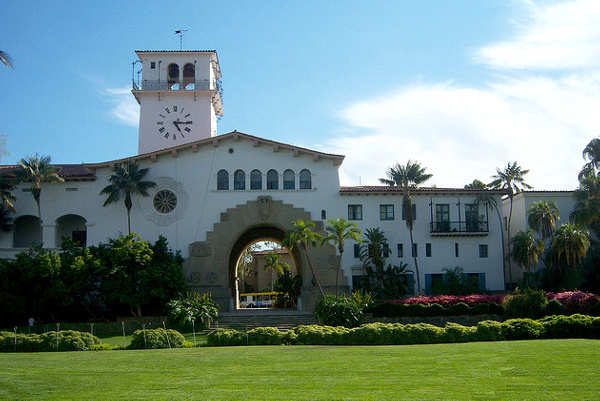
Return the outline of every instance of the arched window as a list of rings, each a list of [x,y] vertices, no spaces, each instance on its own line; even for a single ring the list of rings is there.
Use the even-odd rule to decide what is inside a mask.
[[[42,233],[39,218],[34,216],[26,215],[25,216],[21,216],[15,219],[14,224],[15,227],[13,233],[13,248],[27,248],[34,244],[42,244]]]
[[[234,190],[245,190],[245,174],[243,170],[236,170],[234,174]]]
[[[169,89],[175,90],[179,90],[179,67],[178,65],[173,63],[168,66],[168,75],[167,80]]]
[[[312,187],[311,178],[311,174],[309,170],[305,169],[304,169],[302,170],[301,170],[299,175],[300,183],[299,181],[300,187],[300,189],[311,189]]]
[[[253,190],[262,190],[262,175],[260,171],[256,169],[251,172],[250,179],[250,189]]]
[[[183,73],[183,87],[187,90],[194,90],[195,88],[195,69],[194,64],[190,63],[189,63],[184,66]]]
[[[217,175],[217,189],[220,190],[229,190],[229,175],[227,171],[225,170],[220,170]]]
[[[283,188],[284,190],[295,189],[295,174],[293,170],[289,169],[284,171],[283,176]]]
[[[267,190],[278,190],[279,188],[279,178],[278,173],[276,170],[272,169],[267,172]]]

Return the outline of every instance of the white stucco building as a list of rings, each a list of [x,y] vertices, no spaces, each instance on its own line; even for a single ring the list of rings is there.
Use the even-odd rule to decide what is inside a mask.
[[[338,169],[344,159],[342,155],[328,154],[235,131],[216,136],[217,117],[223,114],[219,82],[221,74],[216,51],[138,51],[143,67],[142,81],[134,84],[132,93],[140,104],[139,154],[124,159],[92,164],[61,165],[64,183],[43,184],[41,199],[42,229],[40,233],[36,205],[26,183],[18,185],[14,232],[0,234],[0,257],[10,257],[36,242],[48,247],[59,247],[63,235],[90,246],[127,232],[126,210],[122,203],[102,206],[106,196],[100,194],[117,163],[135,163],[150,169],[148,179],[158,183],[147,198],[136,196],[131,214],[132,231],[153,242],[161,235],[167,238],[171,247],[180,250],[186,261],[184,267],[190,286],[199,291],[211,292],[223,309],[230,307],[235,296],[235,264],[243,248],[259,240],[282,241],[292,222],[298,219],[315,221],[317,232],[322,232],[327,219],[343,217],[354,222],[363,230],[379,227],[385,232],[390,248],[388,263],[406,263],[414,270],[409,234],[401,214],[402,193],[396,188],[380,186],[340,187]],[[475,200],[484,192],[501,203],[502,192],[465,189],[423,188],[413,191],[416,214],[414,240],[419,262],[421,285],[426,292],[441,277],[444,268],[462,267],[465,273],[477,279],[481,290],[504,290],[504,276],[501,223],[494,210]],[[310,258],[324,287],[331,290],[335,282],[336,251],[332,245],[310,249]],[[311,308],[317,293],[304,254],[294,249],[292,254],[297,272],[303,276],[302,304],[305,309]],[[341,282],[347,289],[353,286],[353,277],[362,275],[361,263],[353,250],[355,244],[348,244],[342,260],[343,276]],[[18,166],[1,166],[0,173],[7,174]]]

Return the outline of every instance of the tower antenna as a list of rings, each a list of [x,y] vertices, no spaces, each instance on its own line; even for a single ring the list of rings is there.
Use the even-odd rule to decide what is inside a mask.
[[[188,31],[185,29],[180,29],[175,31],[175,34],[179,35],[180,41],[180,50],[182,50],[182,46],[183,34]]]

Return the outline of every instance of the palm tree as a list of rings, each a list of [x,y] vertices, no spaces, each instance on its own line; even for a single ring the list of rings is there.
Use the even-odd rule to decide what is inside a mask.
[[[598,233],[598,224],[600,221],[600,177],[593,175],[588,175],[581,178],[579,188],[575,191],[573,196],[575,201],[574,209],[570,216],[570,220],[575,224],[581,227],[587,227]]]
[[[396,166],[389,167],[387,173],[388,179],[380,179],[380,182],[393,186],[400,186],[403,190],[402,212],[405,218],[406,225],[409,230],[412,251],[414,248],[413,231],[414,225],[414,216],[412,199],[410,194],[412,189],[416,189],[422,183],[430,179],[432,174],[426,174],[426,168],[421,166],[417,161],[413,162],[409,160],[405,167],[396,162]],[[417,254],[413,251],[412,253],[415,266],[415,270],[417,277],[417,285],[418,293],[421,293],[420,277],[417,259]]]
[[[513,201],[515,194],[519,193],[524,189],[530,189],[533,187],[524,182],[524,176],[530,171],[524,169],[515,162],[511,164],[510,161],[504,170],[497,169],[497,174],[492,177],[493,181],[489,185],[491,188],[505,190],[508,192],[508,196],[510,200],[510,207],[507,225],[507,232],[509,243],[508,257],[510,254],[511,228],[513,205]],[[512,284],[511,260],[509,257],[509,279]]]
[[[367,229],[365,233],[366,240],[364,241],[360,251],[360,258],[363,263],[363,266],[369,278],[374,278],[375,282],[375,288],[381,289],[385,287],[384,278],[385,273],[386,249],[389,249],[387,240],[383,231],[379,227],[371,229]]]
[[[64,179],[57,174],[61,169],[60,167],[51,165],[51,156],[40,156],[37,154],[34,156],[28,156],[20,160],[19,162],[21,169],[16,171],[17,178],[22,182],[27,182],[31,183],[31,193],[37,205],[40,229],[42,225],[41,208],[40,202],[41,194],[41,182],[52,182],[50,183],[64,182]]]
[[[560,220],[560,212],[556,202],[552,200],[548,201],[541,201],[532,203],[527,210],[528,220],[528,225],[540,235],[544,241],[551,238],[556,228],[556,224],[557,220]]]
[[[501,231],[501,239],[502,249],[506,248],[505,247],[505,239],[502,230],[502,216],[497,203],[496,198],[492,195],[488,193],[482,193],[477,196],[475,203],[478,204],[483,204],[487,207],[493,208],[496,212],[498,219],[499,223],[499,227]],[[503,267],[504,278],[505,277],[506,271],[506,258],[502,257]]]
[[[558,228],[554,236],[554,239],[552,243],[552,251],[554,256],[553,260],[556,268],[560,271],[562,271],[562,266],[566,266],[570,268],[574,269],[585,256],[590,246],[590,241],[586,232],[580,230],[574,225],[570,223],[567,223]]]
[[[584,177],[588,175],[596,175],[596,173],[600,168],[600,138],[594,138],[587,144],[582,153],[584,159],[589,161],[583,167],[579,175],[580,180]]]
[[[477,179],[476,179],[472,181],[474,182],[468,184],[463,187],[466,189],[485,189],[487,188],[487,184]]]
[[[336,290],[335,295],[338,296],[339,273],[340,273],[343,254],[346,240],[354,240],[358,242],[362,242],[361,237],[362,233],[356,224],[348,221],[343,218],[331,219],[327,220],[328,225],[325,229],[328,234],[322,239],[322,243],[328,242],[337,248],[340,255],[338,260],[338,264],[336,272]]]
[[[144,168],[140,169],[137,163],[128,163],[125,165],[121,163],[115,167],[115,172],[107,178],[110,184],[101,190],[100,194],[107,194],[108,196],[103,206],[107,206],[109,204],[118,202],[123,196],[125,206],[127,210],[128,233],[131,233],[130,216],[130,212],[132,208],[132,196],[137,193],[145,197],[150,196],[149,189],[155,187],[156,183],[152,181],[146,181],[142,179],[149,173],[149,168]]]
[[[13,62],[12,58],[9,54],[5,52],[0,50],[0,61],[8,67],[12,69],[13,67]]]
[[[283,245],[287,247],[289,251],[292,251],[293,247],[297,245],[304,250],[308,265],[313,277],[317,284],[320,292],[324,299],[325,294],[318,278],[315,274],[311,261],[308,254],[308,245],[315,246],[317,245],[317,240],[321,238],[318,234],[313,232],[311,228],[315,227],[315,223],[311,221],[304,222],[301,218],[292,223],[293,229],[288,232],[284,241],[283,240]]]
[[[536,240],[534,237],[532,229],[518,232],[511,241],[513,248],[511,255],[512,259],[528,271],[530,271],[532,267],[536,266],[540,257],[543,253],[544,249],[544,242],[541,240]]]
[[[273,276],[273,272],[276,272],[278,276],[284,275],[286,271],[290,271],[290,265],[284,262],[279,260],[282,256],[282,255],[275,252],[276,251],[270,250],[265,256],[265,260],[264,271],[271,271],[271,291],[273,291],[274,285]]]
[[[0,177],[0,203],[4,205],[9,211],[14,212],[14,207],[13,202],[17,201],[17,197],[11,192],[16,188],[13,184],[8,178],[4,177]]]
[[[0,204],[0,231],[5,232],[9,232],[13,230],[14,228],[14,221],[12,217],[10,215],[11,211],[3,204]]]

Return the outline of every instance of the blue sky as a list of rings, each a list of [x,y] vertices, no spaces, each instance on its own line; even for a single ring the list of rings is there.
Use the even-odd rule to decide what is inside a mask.
[[[342,185],[375,185],[393,163],[417,159],[434,177],[428,184],[444,187],[460,187],[476,178],[488,182],[495,169],[515,160],[531,171],[526,179],[537,189],[575,189],[584,146],[600,133],[600,4],[597,0],[557,1],[458,0],[454,1],[181,1],[177,2],[123,1],[21,1],[0,4],[0,48],[13,56],[15,69],[1,68],[0,132],[5,135],[8,154],[1,161],[12,165],[27,154],[51,155],[54,163],[100,162],[133,155],[137,152],[138,106],[130,92],[134,50],[170,50],[180,48],[176,29],[185,29],[183,49],[217,49],[223,75],[225,114],[219,124],[219,135],[236,129],[256,136],[347,156],[340,170]]]

